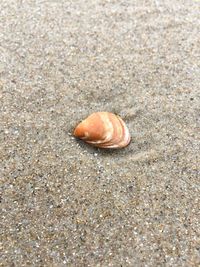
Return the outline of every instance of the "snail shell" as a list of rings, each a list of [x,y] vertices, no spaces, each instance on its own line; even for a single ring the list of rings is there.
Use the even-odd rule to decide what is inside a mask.
[[[97,112],[92,114],[80,123],[77,126],[74,131],[74,136],[81,139],[90,144],[97,147],[102,148],[121,148],[126,147],[130,143],[131,137],[128,129],[123,120],[119,116],[109,112]]]

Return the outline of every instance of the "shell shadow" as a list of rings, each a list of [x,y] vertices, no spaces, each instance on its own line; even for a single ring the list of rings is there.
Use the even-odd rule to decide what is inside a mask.
[[[104,157],[113,156],[124,156],[130,154],[131,154],[135,151],[134,150],[131,144],[132,142],[126,147],[121,149],[102,148],[98,148],[87,143],[79,139],[75,138],[75,142],[77,142],[80,147],[81,148],[87,151],[88,153],[93,155],[95,153]]]

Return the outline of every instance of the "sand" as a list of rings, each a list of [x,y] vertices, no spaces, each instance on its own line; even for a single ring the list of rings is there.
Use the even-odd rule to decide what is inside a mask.
[[[200,2],[196,0],[127,0],[123,1],[113,0],[0,0],[0,170],[1,192],[1,266],[53,266],[130,267],[151,266],[199,266],[200,260],[200,113]],[[109,111],[119,114],[126,122],[132,136],[132,143],[126,149],[110,151],[93,148],[73,138],[71,134],[76,124],[91,113],[97,111]]]

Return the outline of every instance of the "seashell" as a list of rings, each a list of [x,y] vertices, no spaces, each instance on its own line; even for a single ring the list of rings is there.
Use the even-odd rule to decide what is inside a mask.
[[[101,148],[121,148],[125,147],[130,143],[131,137],[128,129],[123,120],[119,116],[109,112],[97,112],[92,114],[80,123],[77,126],[74,131],[74,136],[83,140],[89,144]]]

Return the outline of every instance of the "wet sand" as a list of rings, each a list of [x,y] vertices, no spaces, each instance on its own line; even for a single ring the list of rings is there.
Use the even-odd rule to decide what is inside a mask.
[[[32,1],[2,0],[0,4],[0,164],[1,198],[1,266],[81,266],[101,267],[142,266],[198,266],[200,262],[200,157],[199,153],[200,149],[200,37],[200,1],[146,0],[142,1],[88,0],[67,1],[63,0]],[[77,123],[91,113],[96,111],[110,111],[118,114],[125,120],[132,135],[132,142],[127,148],[120,150],[102,150],[91,147],[73,138],[72,131]]]

